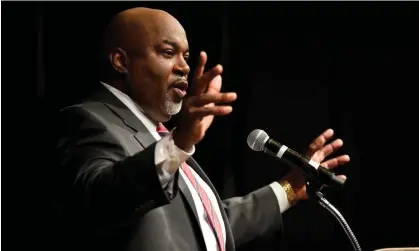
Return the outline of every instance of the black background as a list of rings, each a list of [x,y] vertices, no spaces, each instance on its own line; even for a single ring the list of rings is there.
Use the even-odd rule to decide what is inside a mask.
[[[413,2],[404,3],[376,2],[367,3],[273,2],[265,3],[187,2],[2,2],[2,33],[3,191],[3,233],[12,234],[10,238],[4,238],[4,243],[10,242],[14,251],[28,246],[34,249],[40,228],[48,226],[43,193],[51,189],[44,180],[52,178],[45,173],[54,125],[50,113],[86,95],[98,85],[97,72],[97,51],[100,37],[110,18],[119,11],[130,7],[145,6],[167,10],[180,20],[187,32],[192,58],[196,58],[201,49],[208,53],[210,66],[220,63],[224,65],[223,90],[238,92],[233,115],[223,118],[217,118],[204,139],[197,147],[196,157],[224,198],[244,194],[280,178],[286,170],[286,166],[267,156],[251,151],[246,144],[247,133],[256,128],[263,129],[276,139],[301,152],[323,130],[332,127],[345,144],[341,152],[349,153],[353,161],[338,170],[349,177],[343,192],[330,192],[327,197],[343,214],[356,234],[364,250],[372,250],[385,247],[419,246],[417,162],[418,148],[418,91],[418,4]],[[285,242],[279,244],[276,237],[254,243],[242,250],[351,250],[350,244],[339,225],[326,211],[310,201],[305,201],[285,213]]]

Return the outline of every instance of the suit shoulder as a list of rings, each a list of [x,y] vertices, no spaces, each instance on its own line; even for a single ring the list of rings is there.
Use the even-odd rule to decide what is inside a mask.
[[[61,111],[58,112],[63,113],[81,113],[85,112],[90,113],[96,113],[102,111],[102,110],[107,109],[105,105],[103,103],[94,101],[86,101],[88,102],[83,102],[67,106],[59,110]]]
[[[83,123],[88,121],[95,124],[103,124],[106,119],[105,118],[109,115],[109,110],[106,105],[102,103],[93,101],[84,102],[64,107],[64,108],[60,109],[59,114],[60,120],[70,124],[76,124]]]

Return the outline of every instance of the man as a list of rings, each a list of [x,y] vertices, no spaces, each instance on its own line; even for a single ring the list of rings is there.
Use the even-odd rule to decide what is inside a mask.
[[[201,141],[215,116],[229,115],[233,108],[228,105],[236,99],[236,93],[221,93],[221,79],[222,67],[218,65],[204,73],[207,56],[201,51],[199,63],[193,77],[193,85],[188,89],[189,68],[187,61],[189,54],[186,34],[179,22],[166,12],[144,8],[134,8],[119,13],[109,25],[105,42],[105,52],[110,71],[97,93],[84,102],[64,109],[60,113],[62,128],[57,150],[62,174],[62,206],[65,221],[60,222],[66,240],[64,248],[81,250],[184,250],[233,251],[235,247],[272,232],[281,230],[282,221],[281,214],[299,200],[306,198],[304,179],[297,170],[293,170],[282,179],[245,196],[221,201],[209,179],[191,156],[195,150],[195,145]],[[312,143],[310,155],[314,161],[320,162],[342,145],[342,140],[336,140],[329,144],[324,143],[333,136],[333,130],[327,130]],[[349,162],[350,157],[343,155],[322,163],[330,168]],[[169,133],[162,124],[178,113],[180,117],[175,129]]]

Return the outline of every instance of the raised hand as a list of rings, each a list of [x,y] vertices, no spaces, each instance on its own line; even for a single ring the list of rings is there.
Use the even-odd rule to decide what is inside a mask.
[[[333,136],[335,132],[331,129],[328,129],[321,134],[315,139],[311,143],[309,146],[309,150],[307,151],[306,156],[312,160],[321,164],[324,168],[332,169],[344,164],[348,163],[350,159],[348,155],[341,155],[337,157],[324,161],[326,157],[330,155],[335,152],[343,146],[343,141],[340,139],[336,139],[330,143],[326,144]],[[296,195],[297,199],[307,199],[307,196],[305,183],[305,179],[300,171],[292,168],[290,172],[283,178],[288,181],[289,181],[293,188]],[[345,180],[347,176],[341,175],[337,177]]]
[[[215,115],[221,116],[230,114],[232,111],[232,107],[224,104],[233,102],[237,97],[236,93],[232,92],[226,93],[221,93],[222,79],[221,74],[223,70],[222,65],[217,65],[208,71],[204,73],[205,66],[207,61],[207,56],[205,52],[201,52],[199,62],[193,77],[193,85],[187,97],[184,101],[180,116],[179,122],[173,136],[175,144],[180,148],[187,151],[203,139],[207,130],[210,126],[213,120]]]
[[[328,129],[320,135],[310,144],[308,152],[305,154],[312,160],[321,164],[324,168],[332,169],[344,164],[349,163],[350,159],[348,155],[341,155],[326,161],[324,161],[326,157],[335,152],[343,146],[343,142],[341,139],[337,139],[326,145],[324,144],[333,137],[334,133],[333,129]],[[339,178],[346,179],[346,176],[342,175]]]

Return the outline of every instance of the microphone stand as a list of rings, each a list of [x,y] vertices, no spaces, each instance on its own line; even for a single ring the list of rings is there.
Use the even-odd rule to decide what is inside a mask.
[[[320,191],[322,187],[321,185],[317,184],[311,183],[307,181],[306,184],[307,194],[309,198],[313,199],[334,216],[335,218],[340,224],[343,229],[350,240],[354,250],[357,251],[362,251],[360,246],[354,234],[345,219],[339,211],[325,198],[323,193]]]

